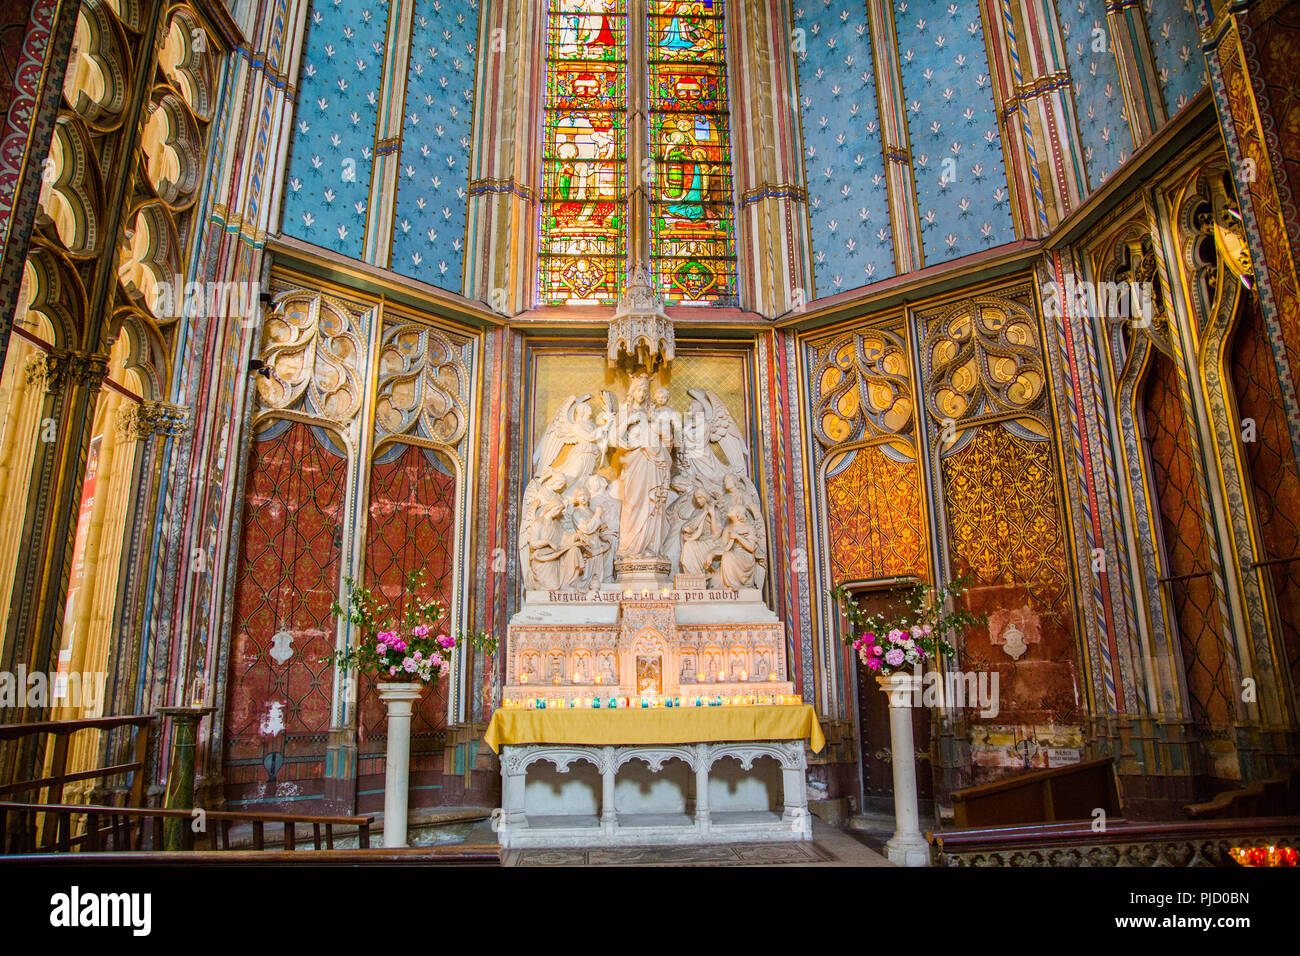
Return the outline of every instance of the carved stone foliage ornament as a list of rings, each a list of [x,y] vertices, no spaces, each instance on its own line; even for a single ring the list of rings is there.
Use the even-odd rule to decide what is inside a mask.
[[[648,375],[634,375],[622,402],[603,390],[595,402],[590,394],[569,396],[556,411],[533,457],[533,476],[525,488],[517,547],[527,589],[586,589],[623,576],[653,576],[664,582],[674,573],[701,579],[714,588],[761,588],[767,569],[766,530],[756,488],[750,476],[750,453],[739,426],[718,395],[708,390],[689,390],[691,403],[685,415],[669,406],[667,388],[652,388]]]
[[[261,358],[270,374],[257,377],[257,386],[265,407],[281,410],[295,410],[341,422],[350,420],[360,408],[361,396],[360,378],[365,364],[365,338],[361,318],[318,293],[296,292],[282,297],[268,317],[264,328]]]
[[[48,395],[59,395],[69,384],[95,391],[100,389],[108,373],[108,357],[104,355],[70,351],[56,347],[47,352],[30,358],[25,368],[27,385],[43,388]]]
[[[163,402],[145,401],[125,403],[118,409],[117,424],[120,435],[130,440],[145,440],[155,435],[173,436],[185,433],[190,427],[190,414],[188,408]]]
[[[466,433],[469,374],[457,351],[447,337],[435,330],[414,322],[386,327],[379,352],[379,384],[375,415],[377,428],[382,435],[415,435],[453,447]]]

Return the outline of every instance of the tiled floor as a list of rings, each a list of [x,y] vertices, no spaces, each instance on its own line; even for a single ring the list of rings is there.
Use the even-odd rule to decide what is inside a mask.
[[[683,846],[516,850],[507,853],[503,863],[508,866],[766,866],[779,865],[804,866],[891,866],[885,858],[848,833],[815,820],[813,842],[723,844],[688,847]]]

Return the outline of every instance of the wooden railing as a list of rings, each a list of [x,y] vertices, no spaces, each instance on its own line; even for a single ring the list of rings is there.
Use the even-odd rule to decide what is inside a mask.
[[[49,775],[27,780],[16,780],[0,786],[0,797],[33,791],[32,797],[40,800],[40,789],[49,788],[45,798],[51,804],[61,804],[65,784],[78,781],[104,778],[131,773],[132,780],[129,802],[133,807],[143,804],[144,786],[144,768],[152,722],[158,718],[153,715],[130,715],[71,720],[64,720],[0,725],[0,742],[21,740],[28,737],[42,735],[53,740]],[[120,727],[136,727],[131,762],[70,773],[66,772],[70,736],[78,732],[93,729],[111,731]],[[44,760],[46,751],[43,747],[37,750],[38,759]]]
[[[101,853],[84,852],[69,854],[32,854],[3,858],[0,868],[31,866],[43,869],[53,866],[75,867],[79,873],[89,868],[103,866],[119,869],[124,866],[143,866],[152,869],[170,866],[221,866],[256,867],[301,865],[322,866],[377,866],[412,865],[498,866],[502,863],[503,849],[497,844],[472,845],[450,844],[424,847],[414,847],[322,850],[305,853],[261,852],[245,850],[207,851]]]
[[[1300,816],[1193,821],[1139,822],[1111,818],[1102,830],[1088,820],[1020,826],[986,827],[926,833],[935,863],[940,866],[1234,866],[1229,851],[1237,847],[1300,845]]]
[[[979,786],[953,791],[954,823],[957,828],[996,826],[1091,819],[1099,807],[1111,818],[1120,815],[1120,801],[1111,757],[1058,768],[1029,772]]]
[[[164,844],[164,824],[167,819],[183,819],[183,849],[194,850],[205,844],[210,851],[237,851],[249,847],[230,845],[231,828],[237,824],[251,824],[251,850],[266,850],[266,825],[281,825],[284,851],[298,849],[301,828],[310,830],[313,850],[334,849],[334,827],[356,827],[359,849],[369,848],[373,816],[317,816],[294,814],[109,807],[105,806],[0,802],[0,832],[4,839],[3,854],[25,854],[53,850],[60,852],[133,852],[147,849],[160,850]],[[201,822],[201,833],[194,832],[193,822]],[[38,817],[44,815],[44,826],[38,829]],[[75,825],[84,817],[84,830]],[[145,836],[150,836],[150,847],[145,847]]]

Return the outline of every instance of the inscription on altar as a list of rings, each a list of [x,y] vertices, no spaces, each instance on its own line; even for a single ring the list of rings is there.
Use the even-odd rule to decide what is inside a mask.
[[[739,602],[741,594],[738,589],[693,589],[689,590],[669,589],[665,591],[654,591],[646,595],[628,595],[617,590],[605,591],[581,591],[549,590],[544,592],[546,601],[550,603],[575,604],[610,604],[636,601],[682,603],[717,602]]]

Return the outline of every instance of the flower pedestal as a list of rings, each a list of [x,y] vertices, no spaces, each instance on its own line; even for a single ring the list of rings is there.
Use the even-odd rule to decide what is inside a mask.
[[[901,671],[875,678],[881,687],[889,695],[892,765],[896,826],[894,835],[886,844],[887,857],[893,864],[911,867],[929,866],[930,860],[929,845],[920,831],[911,707],[919,699],[920,677],[912,673]]]
[[[410,738],[413,703],[423,694],[424,686],[421,681],[382,681],[377,683],[377,689],[387,708],[387,741],[384,810],[383,843],[384,848],[407,846],[408,797]]]

